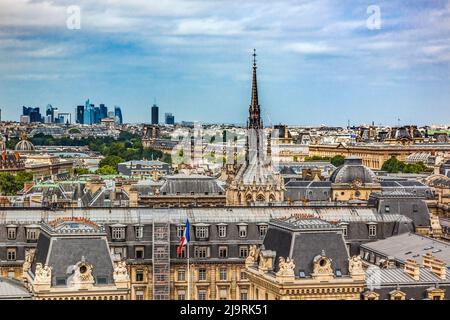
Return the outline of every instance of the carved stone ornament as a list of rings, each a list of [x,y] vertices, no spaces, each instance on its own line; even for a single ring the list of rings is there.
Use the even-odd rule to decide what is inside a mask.
[[[358,255],[354,255],[356,256],[352,256],[349,260],[349,270],[350,274],[363,274],[364,272],[362,260],[360,256]]]
[[[30,268],[34,257],[35,249],[29,249],[25,251],[25,257],[23,267],[23,272],[26,273]]]
[[[128,272],[125,261],[118,261],[115,266],[114,271],[114,276],[113,274],[114,280],[115,282],[128,281],[129,281],[129,277]]]
[[[295,264],[291,258],[287,257],[286,259],[283,257],[279,257],[279,262],[278,267],[279,265],[279,270],[276,275],[279,276],[293,276],[295,275],[294,271],[295,267]]]
[[[249,250],[249,254],[246,259],[245,262],[246,265],[253,265],[257,260],[259,256],[260,250],[257,245],[251,245]]]
[[[35,282],[37,283],[41,283],[46,284],[46,283],[50,284],[51,282],[51,267],[47,266],[49,265],[42,266],[41,262],[36,264],[35,275]]]

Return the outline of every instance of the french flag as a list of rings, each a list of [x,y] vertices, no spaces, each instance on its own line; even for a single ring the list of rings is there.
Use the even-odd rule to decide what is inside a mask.
[[[190,239],[189,229],[190,223],[189,225],[189,221],[187,218],[183,235],[181,239],[181,241],[178,247],[177,254],[180,255],[182,251],[182,249],[184,245],[189,243]]]

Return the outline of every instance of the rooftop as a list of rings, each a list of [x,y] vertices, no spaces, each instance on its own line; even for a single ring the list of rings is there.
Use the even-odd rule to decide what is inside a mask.
[[[448,265],[450,265],[450,244],[430,238],[410,233],[406,233],[395,236],[385,239],[361,245],[361,248],[372,250],[387,257],[391,256],[403,264],[408,259],[415,259],[419,265],[422,265],[422,254],[430,253],[435,257],[443,261]]]

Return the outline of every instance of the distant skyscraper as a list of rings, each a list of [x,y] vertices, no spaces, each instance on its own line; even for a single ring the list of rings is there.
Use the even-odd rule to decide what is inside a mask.
[[[173,125],[175,124],[174,115],[173,117],[172,113],[165,113],[165,123],[168,125]]]
[[[159,108],[155,103],[151,108],[151,124],[157,125],[159,122]]]
[[[100,123],[101,119],[102,119],[101,116],[101,111],[99,107],[95,107],[93,108],[94,112],[93,123],[96,124]]]
[[[46,114],[47,118],[46,118],[48,122],[53,123],[55,118],[54,111],[54,109],[52,105],[50,104],[48,104],[46,108]]]
[[[94,117],[94,105],[90,103],[89,99],[88,99],[85,104],[83,125],[84,124],[85,124],[89,125],[93,123]]]
[[[40,111],[39,107],[34,108],[30,107],[27,107],[23,106],[23,114],[21,115],[28,116],[29,118],[30,123],[35,122],[43,122],[43,119],[40,113]]]
[[[103,119],[108,117],[108,110],[107,106],[104,105],[106,104],[101,104],[99,105],[100,111],[100,119]]]
[[[84,106],[82,105],[78,105],[76,109],[76,123],[83,124],[84,122]]]
[[[123,123],[123,119],[121,109],[119,106],[115,106],[114,112],[115,120],[116,124],[121,124]]]

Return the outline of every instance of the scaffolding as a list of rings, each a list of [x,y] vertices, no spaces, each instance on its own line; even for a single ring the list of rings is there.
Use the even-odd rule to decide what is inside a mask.
[[[153,221],[152,244],[152,250],[153,282],[153,300],[170,300],[170,225],[169,221],[165,222]]]

